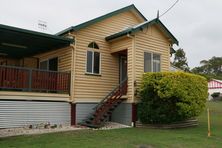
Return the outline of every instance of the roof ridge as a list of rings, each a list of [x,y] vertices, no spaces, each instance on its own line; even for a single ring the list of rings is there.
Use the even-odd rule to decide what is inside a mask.
[[[150,25],[155,24],[155,23],[160,25],[163,28],[164,32],[170,36],[171,39],[172,37],[173,43],[174,43],[178,45],[179,43],[175,37],[173,35],[166,27],[159,19],[160,18],[156,18],[154,19],[153,19],[149,21],[144,22],[136,25],[132,28],[130,30],[130,28],[119,32],[106,37],[105,40],[108,41],[109,41],[122,36],[133,33],[134,32],[136,32],[142,29],[148,25]]]
[[[155,20],[157,20],[157,18],[154,19],[145,21],[145,22],[140,23],[133,26],[132,28],[135,29],[142,26]]]
[[[222,84],[222,80],[216,79],[211,79],[218,82]]]
[[[57,33],[54,35],[62,35],[70,31],[77,30],[84,28],[90,25],[105,19],[120,13],[133,9],[135,9],[144,20],[147,21],[147,20],[140,11],[136,8],[134,4],[129,5],[127,6],[113,11],[100,16],[90,20],[74,26],[72,26]]]

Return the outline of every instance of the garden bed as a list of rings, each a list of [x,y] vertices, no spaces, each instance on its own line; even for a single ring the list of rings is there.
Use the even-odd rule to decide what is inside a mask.
[[[141,128],[148,128],[163,129],[171,129],[186,128],[191,127],[198,126],[198,120],[196,119],[192,119],[188,120],[179,122],[176,122],[168,124],[144,124],[139,121],[136,122],[136,127]]]

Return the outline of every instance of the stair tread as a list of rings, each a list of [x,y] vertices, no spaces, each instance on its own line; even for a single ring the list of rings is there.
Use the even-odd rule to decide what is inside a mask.
[[[127,99],[128,98],[121,98],[125,93],[127,86],[127,80],[124,80],[121,84],[116,87],[111,93],[110,91],[110,97],[109,95],[104,98],[96,107],[95,109],[94,107],[94,112],[88,115],[87,118],[80,124],[82,125],[95,128],[101,127],[106,120],[112,113],[123,101]]]

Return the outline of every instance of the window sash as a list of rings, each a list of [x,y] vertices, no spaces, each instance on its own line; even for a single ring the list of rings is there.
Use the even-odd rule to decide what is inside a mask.
[[[147,52],[145,52],[144,55],[144,72],[151,72],[152,70],[152,54]]]
[[[38,62],[41,63],[39,65],[39,69],[44,70],[48,70],[49,64],[48,60],[46,60]]]
[[[153,72],[160,72],[160,55],[158,54],[153,54],[153,59],[152,57],[153,61],[152,63],[153,67]]]
[[[86,72],[91,73],[93,73],[93,67],[92,69],[93,65],[93,52],[91,51],[87,51],[87,61],[86,68]]]
[[[100,53],[98,52],[93,52],[94,54],[93,59],[94,57],[93,62],[93,73],[95,74],[99,74],[100,72]]]
[[[59,57],[52,57],[54,58],[50,58],[40,61],[39,64],[38,68],[42,70],[59,71],[58,70],[58,63]],[[57,62],[56,65],[55,69],[51,69],[52,64],[55,64],[51,61],[55,60],[55,58]]]
[[[100,74],[100,69],[101,65],[100,67],[101,63],[100,65],[101,61],[101,56],[100,52],[99,52],[88,50],[87,53],[87,58],[86,71],[87,73],[96,74]],[[98,59],[95,58],[97,55]],[[91,55],[88,54],[91,53]],[[88,57],[90,56],[91,58]],[[98,61],[95,61],[96,60]]]
[[[161,70],[161,56],[162,55],[153,53],[145,52],[144,52],[144,72],[160,72]]]

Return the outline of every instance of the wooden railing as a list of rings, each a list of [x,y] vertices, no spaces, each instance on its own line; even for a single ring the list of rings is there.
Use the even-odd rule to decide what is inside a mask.
[[[68,72],[44,71],[46,70],[33,69],[20,67],[8,66],[1,66],[0,64],[0,90],[15,90],[20,91],[39,92],[60,93],[69,93],[70,91],[70,73]]]
[[[126,79],[123,81],[115,88],[103,99],[93,108],[93,112],[89,114],[83,122],[79,123],[81,125],[96,128],[101,127],[108,117],[111,116],[112,113],[117,106],[125,100],[120,98],[127,93],[127,79]]]
[[[112,99],[114,95],[115,97],[116,93],[120,93],[121,95],[122,96],[127,94],[127,85],[128,87],[127,82],[127,78],[123,81],[109,93],[108,92],[107,96],[106,96],[92,109],[97,109],[102,105],[104,105],[102,104],[108,100],[108,99]]]

